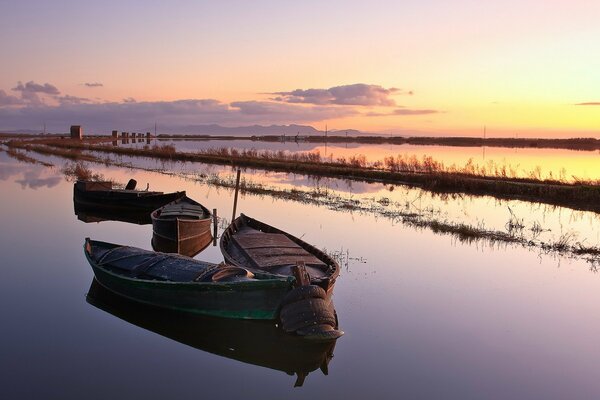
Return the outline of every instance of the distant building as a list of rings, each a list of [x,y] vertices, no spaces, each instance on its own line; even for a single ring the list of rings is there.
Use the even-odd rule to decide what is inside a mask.
[[[112,136],[113,138],[117,138],[118,136],[118,132],[117,130],[113,130],[112,132]]]
[[[82,126],[78,125],[74,125],[70,127],[70,135],[71,139],[76,139],[81,140],[83,137],[83,130]]]

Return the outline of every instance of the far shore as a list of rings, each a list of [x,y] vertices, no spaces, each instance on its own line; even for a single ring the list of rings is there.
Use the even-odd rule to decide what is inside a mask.
[[[148,138],[163,140],[225,140],[232,141],[236,140],[274,142],[339,143],[381,144],[404,145],[444,146],[461,147],[489,147],[522,148],[563,149],[569,150],[592,151],[600,150],[600,139],[590,138],[563,138],[559,139],[541,138],[486,138],[464,137],[420,137],[363,135],[359,136],[323,135],[271,135],[251,136],[229,135],[204,135],[160,134],[156,136],[152,135]],[[32,134],[0,133],[0,139],[39,138],[69,138],[68,134]],[[115,139],[108,135],[85,135],[86,138],[112,140]],[[146,135],[140,135],[135,140],[147,139]],[[116,140],[126,139],[120,136]],[[134,139],[132,136],[127,139]]]

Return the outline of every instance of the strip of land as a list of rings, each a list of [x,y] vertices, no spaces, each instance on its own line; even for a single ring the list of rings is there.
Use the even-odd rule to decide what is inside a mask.
[[[258,152],[254,150],[217,149],[199,151],[194,153],[177,151],[173,146],[158,146],[142,148],[120,147],[103,144],[106,139],[69,140],[46,139],[22,141],[14,140],[4,143],[10,147],[48,154],[55,154],[75,160],[90,157],[89,152],[95,152],[178,161],[195,162],[251,168],[362,181],[413,186],[435,192],[448,193],[463,193],[473,195],[483,195],[512,200],[524,200],[589,211],[600,212],[600,184],[595,181],[565,182],[558,180],[546,180],[506,176],[507,170],[496,170],[493,176],[487,176],[474,169],[452,170],[445,169],[441,164],[429,159],[412,163],[394,159],[388,160],[382,165],[367,165],[365,159],[355,158],[332,161],[323,160],[315,153]]]
[[[419,137],[371,135],[347,136],[335,134],[331,135],[260,135],[247,136],[237,135],[194,135],[160,134],[155,138],[167,140],[226,140],[230,141],[237,140],[275,142],[285,141],[290,142],[325,143],[351,143],[374,144],[450,146],[455,147],[489,147],[559,149],[590,151],[600,150],[600,139],[592,138],[571,138],[555,139],[533,138],[492,138],[470,137]],[[33,134],[0,133],[0,138],[7,139],[13,139],[26,138],[31,139],[42,138],[67,138],[68,134],[49,134],[45,135]],[[99,139],[113,139],[105,135],[87,136]]]

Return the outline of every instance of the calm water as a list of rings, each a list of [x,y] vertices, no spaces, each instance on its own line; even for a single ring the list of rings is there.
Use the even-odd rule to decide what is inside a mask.
[[[340,157],[348,158],[363,154],[368,162],[382,161],[389,156],[415,157],[420,160],[427,155],[449,167],[453,165],[461,168],[470,160],[477,166],[493,170],[494,166],[512,168],[517,176],[527,177],[538,169],[542,178],[559,178],[571,180],[574,176],[583,179],[600,179],[600,151],[578,151],[559,149],[476,147],[424,146],[416,145],[365,144],[349,143],[325,144],[301,142],[267,142],[244,140],[163,140],[152,139],[148,141],[144,139],[124,144],[118,140],[120,146],[173,145],[182,151],[192,152],[204,149],[215,149],[231,147],[239,149],[249,149],[293,152],[318,152],[322,157],[335,160]]]
[[[293,388],[296,378],[281,371],[307,361],[306,369],[315,369],[313,348],[287,354],[290,345],[268,326],[198,318],[149,309],[111,299],[85,301],[94,277],[81,249],[85,237],[150,249],[151,226],[109,221],[88,224],[78,220],[73,211],[72,184],[64,179],[59,169],[64,162],[48,156],[57,168],[20,163],[0,152],[0,184],[2,196],[0,242],[3,275],[0,284],[0,311],[4,321],[0,334],[2,398],[160,398],[363,399],[434,398],[457,399],[587,399],[600,397],[600,385],[595,373],[600,354],[597,339],[600,335],[600,278],[584,260],[540,255],[538,251],[510,246],[467,245],[425,229],[415,229],[372,213],[333,210],[327,207],[251,195],[241,196],[237,209],[298,236],[322,249],[345,254],[343,270],[333,295],[341,327],[347,334],[337,341],[326,376],[318,368],[309,374],[302,387]],[[530,222],[538,219],[554,229],[549,235],[559,235],[569,229],[593,244],[598,242],[596,215],[484,198],[437,198],[407,189],[327,180],[317,182],[303,177],[247,171],[243,176],[279,188],[295,187],[300,189],[330,186],[335,193],[355,199],[388,197],[394,202],[409,203],[452,220],[469,219],[500,227],[506,222],[506,206]],[[140,170],[154,165],[148,159],[133,169],[91,165],[96,171],[124,183],[130,176],[158,191],[188,190],[188,195],[230,219],[233,192],[191,179],[195,174],[231,174],[227,169],[187,164],[159,165],[176,175]],[[223,259],[217,247],[210,247],[195,257],[216,263]]]

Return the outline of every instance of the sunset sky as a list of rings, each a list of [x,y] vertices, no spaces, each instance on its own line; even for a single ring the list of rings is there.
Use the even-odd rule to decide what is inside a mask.
[[[409,1],[309,1],[295,2],[269,1],[137,1],[107,1],[91,3],[79,1],[1,1],[0,6],[0,130],[39,129],[45,121],[49,130],[66,131],[71,123],[80,123],[99,133],[112,129],[146,130],[157,121],[166,129],[214,123],[230,127],[257,124],[308,124],[320,129],[359,129],[365,132],[443,135],[480,135],[485,124],[489,136],[600,137],[600,0],[509,0],[490,2],[467,0],[413,0]]]

